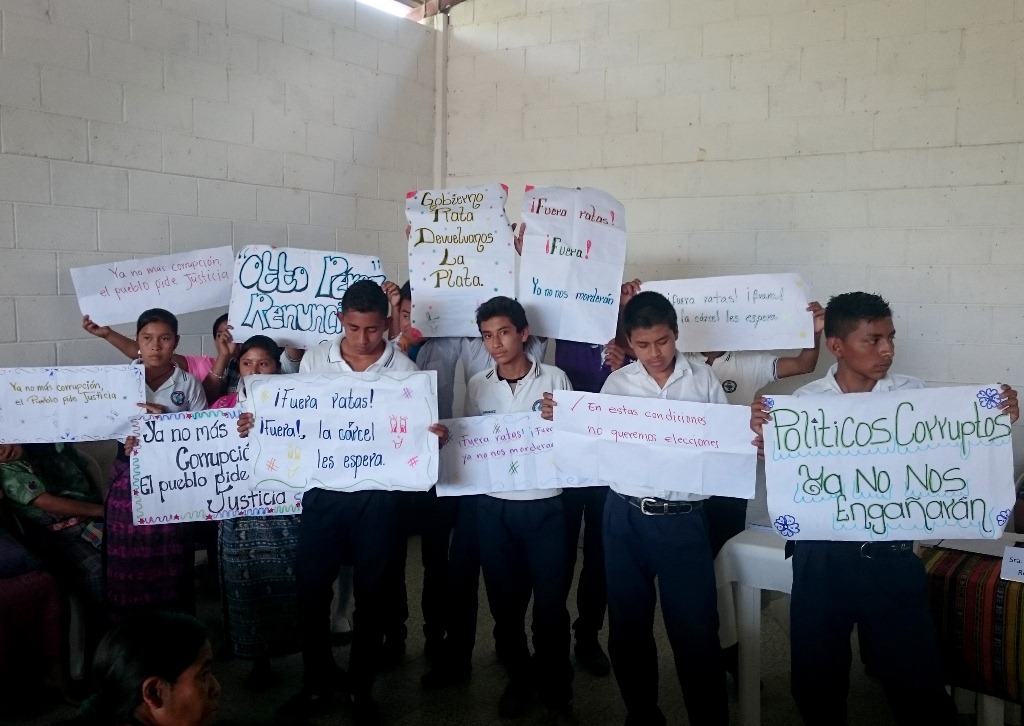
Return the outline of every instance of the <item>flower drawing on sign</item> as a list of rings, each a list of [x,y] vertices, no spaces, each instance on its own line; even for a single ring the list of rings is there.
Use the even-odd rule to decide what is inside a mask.
[[[1000,399],[999,391],[994,388],[987,388],[977,392],[977,397],[982,407],[989,409],[995,408],[999,405]]]
[[[792,537],[800,531],[800,527],[795,517],[791,515],[781,515],[775,519],[774,524],[777,531],[784,537]]]
[[[1004,526],[1008,522],[1010,518],[1012,513],[1012,509],[1006,509],[999,512],[996,518],[997,522],[1000,526]]]
[[[774,408],[775,403],[773,399],[768,397],[764,397],[763,402],[764,400],[764,405],[766,409],[770,410]]]

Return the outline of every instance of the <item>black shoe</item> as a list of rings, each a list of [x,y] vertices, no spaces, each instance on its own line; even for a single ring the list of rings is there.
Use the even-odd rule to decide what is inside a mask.
[[[499,718],[514,719],[525,715],[530,705],[531,690],[523,684],[510,681],[499,700],[498,711]]]
[[[353,720],[356,726],[379,726],[381,719],[378,705],[371,696],[365,696],[353,697],[352,704],[352,708]]]
[[[402,663],[406,650],[406,644],[404,640],[390,639],[385,640],[380,653],[378,667],[380,671],[387,671],[399,667]]]
[[[597,637],[577,640],[574,650],[577,662],[588,672],[599,677],[607,676],[610,672],[610,662],[596,638]]]
[[[304,686],[301,690],[282,705],[278,710],[279,715],[295,718],[308,719],[323,715],[333,709],[335,702],[333,694]]]
[[[576,726],[579,721],[572,702],[570,701],[560,706],[547,708],[547,722],[561,726]]]
[[[471,673],[471,665],[468,663],[457,665],[449,663],[441,663],[421,676],[421,684],[423,688],[430,690],[445,688],[463,683],[469,680]]]

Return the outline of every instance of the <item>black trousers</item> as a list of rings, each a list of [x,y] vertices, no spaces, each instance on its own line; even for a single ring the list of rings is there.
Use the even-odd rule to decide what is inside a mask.
[[[609,489],[603,486],[568,488],[563,490],[562,497],[566,518],[567,542],[567,581],[570,590],[577,559],[578,545],[581,525],[583,529],[583,560],[576,596],[578,616],[572,626],[578,640],[595,638],[603,626],[607,601],[605,569],[602,528],[605,502]]]
[[[700,508],[690,513],[647,516],[612,491],[607,498],[604,523],[604,547],[607,570],[609,626],[609,654],[619,688],[627,709],[627,725],[665,724],[665,718],[658,705],[658,658],[653,630],[656,601],[655,580],[661,597],[661,607],[690,723],[696,726],[728,724],[726,680],[718,637],[717,590],[705,519]]]
[[[956,707],[944,688],[940,655],[925,592],[926,578],[923,562],[911,551],[872,557],[862,556],[860,542],[795,541],[793,553],[794,578],[791,605],[792,691],[803,720],[810,725],[845,725],[851,654],[850,636],[855,623],[859,623],[862,639],[870,650],[872,666],[876,669],[899,724],[956,725]]]
[[[571,700],[572,667],[569,658],[570,632],[566,604],[565,515],[560,497],[526,501],[506,500],[484,495],[479,498],[478,519],[481,561],[490,609],[495,621],[495,642],[499,658],[505,665],[511,682],[527,685],[536,680],[542,702],[551,709],[563,706]],[[525,628],[525,618],[532,592],[534,600],[532,632],[535,656],[531,663]]]
[[[446,589],[442,594],[443,621],[446,634],[443,656],[447,664],[459,667],[469,667],[475,643],[478,613],[478,595],[481,569],[480,556],[480,538],[477,522],[478,503],[480,494],[451,498],[456,508],[456,517],[447,554]]]
[[[350,681],[354,695],[368,695],[373,685],[381,650],[389,596],[395,589],[389,578],[395,571],[395,561],[400,543],[395,520],[397,494],[384,491],[340,492],[313,488],[305,493],[296,554],[297,605],[304,668],[304,682],[317,689],[327,690],[333,687],[336,669],[331,648],[330,625],[330,610],[333,583],[343,562],[353,565],[354,631],[350,659]]]
[[[749,500],[730,497],[718,496],[712,496],[705,500],[703,506],[708,528],[713,558],[717,556],[726,542],[744,530],[746,525],[746,511]]]

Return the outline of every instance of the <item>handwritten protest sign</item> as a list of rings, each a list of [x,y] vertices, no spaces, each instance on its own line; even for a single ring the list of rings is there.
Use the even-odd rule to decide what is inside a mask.
[[[134,520],[139,525],[218,520],[250,516],[271,516],[301,513],[301,492],[263,490],[254,482],[247,440],[240,438],[237,432],[238,409],[224,409],[143,416],[134,421],[132,433],[140,442],[131,455],[132,503]]]
[[[175,254],[72,269],[70,271],[81,311],[99,325],[109,325],[135,321],[139,313],[150,308],[164,308],[178,314],[225,306],[229,301],[231,287],[232,251],[229,246]]]
[[[139,365],[114,365],[110,366],[88,366],[0,369],[0,443],[68,442],[125,438],[130,430],[131,421],[142,412],[138,404],[145,401],[143,367]]]
[[[481,303],[497,295],[515,296],[513,235],[504,208],[508,189],[503,185],[489,184],[479,186],[440,190],[412,191],[407,195],[406,212],[409,227],[409,254],[410,284],[413,295],[412,324],[428,337],[449,336],[475,336],[479,334],[475,321],[475,312]]]
[[[542,419],[538,412],[458,418],[442,421],[449,428],[449,441],[441,451],[440,475],[437,485],[437,496],[455,496],[484,493],[557,488],[574,485],[556,471],[554,459],[554,429],[552,423]]]
[[[526,309],[532,334],[601,345],[615,337],[620,289],[626,254],[625,210],[622,204],[612,196],[598,189],[586,188],[579,190],[560,187],[527,187],[523,201],[522,218],[526,224],[519,278],[520,301]]]
[[[643,282],[642,289],[661,293],[671,301],[679,316],[679,337],[677,347],[683,351],[712,351],[801,349],[813,346],[813,317],[807,310],[809,289],[798,274],[779,274],[775,275],[754,275],[663,281]]]
[[[1012,512],[1014,497],[1009,415],[999,412],[999,387],[995,385],[829,396],[775,396],[768,399],[773,420],[764,427],[768,503],[774,528],[786,538],[838,540],[975,539],[999,537]]]
[[[747,498],[754,497],[756,451],[750,443],[749,407],[564,391],[554,391],[556,464],[560,472],[576,474],[587,483],[643,486],[652,489]]]
[[[353,282],[368,279],[382,284],[386,279],[380,258],[376,257],[288,248],[282,249],[259,245],[251,245],[243,248],[235,257],[229,312],[229,319],[235,340],[242,341],[255,334],[264,334],[274,339],[278,344],[308,348],[339,336],[343,328],[337,316],[344,293]]]
[[[438,469],[438,438],[427,430],[437,419],[436,372],[389,372],[252,376],[245,378],[249,396],[245,405],[255,414],[255,424],[250,434],[251,461],[254,468],[254,483],[262,488],[291,490],[315,487],[349,492],[371,489],[426,491],[436,482]]]

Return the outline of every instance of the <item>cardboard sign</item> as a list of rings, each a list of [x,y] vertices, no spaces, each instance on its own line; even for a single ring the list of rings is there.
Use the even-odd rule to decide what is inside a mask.
[[[676,309],[679,317],[678,349],[687,352],[798,349],[813,347],[813,315],[806,310],[809,300],[809,289],[798,274],[756,275],[644,282],[641,289],[658,292],[666,296]]]
[[[764,427],[768,504],[775,531],[787,538],[835,540],[988,539],[1000,537],[1015,502],[1009,416],[999,411],[999,385],[838,395],[769,397],[773,420]]]
[[[527,187],[523,201],[522,218],[526,224],[519,278],[520,300],[526,310],[532,333],[539,336],[604,345],[615,336],[620,291],[626,255],[625,208],[619,201],[601,190],[588,188],[578,190],[561,187]]]
[[[301,490],[315,487],[348,492],[372,489],[427,491],[438,479],[438,437],[427,430],[437,419],[436,371],[416,372],[345,373],[250,376],[245,379],[249,395],[244,405],[255,414],[255,424],[249,436],[254,484],[266,489]]]
[[[226,306],[231,296],[233,254],[230,246],[216,248],[72,269],[70,271],[81,311],[102,326],[135,321],[142,311],[152,308],[163,308],[179,314]]]
[[[426,337],[479,336],[474,313],[481,303],[495,296],[515,297],[515,255],[512,232],[504,207],[507,197],[507,186],[494,184],[439,190],[412,191],[407,195],[406,212],[409,228],[409,265],[412,296],[412,324]]]
[[[441,451],[440,475],[437,485],[437,496],[451,496],[537,489],[553,489],[567,486],[566,481],[555,468],[554,453],[554,428],[552,423],[542,419],[539,412],[457,418],[443,421],[449,430],[449,441]]]
[[[338,315],[343,295],[351,284],[360,280],[368,279],[380,284],[386,279],[380,258],[368,256],[256,245],[243,247],[235,257],[228,321],[234,327],[233,336],[236,341],[243,341],[255,334],[267,335],[283,346],[310,348],[324,341],[336,339],[343,330]]]
[[[254,516],[274,516],[300,513],[302,492],[264,490],[253,482],[248,440],[238,437],[237,426],[240,409],[220,409],[159,415],[145,415],[135,420],[132,433],[139,441],[138,447],[131,452],[131,468],[133,517],[137,525],[145,525],[217,520]]]
[[[110,366],[86,366],[0,369],[0,443],[70,442],[114,439],[123,440],[131,430],[131,421],[143,412],[138,404],[146,401],[144,386],[144,368],[140,365],[114,365]]]
[[[748,407],[566,391],[554,391],[557,407],[554,415],[556,464],[560,472],[579,476],[587,484],[617,484],[699,494],[750,498],[754,497],[756,452],[750,441]]]

